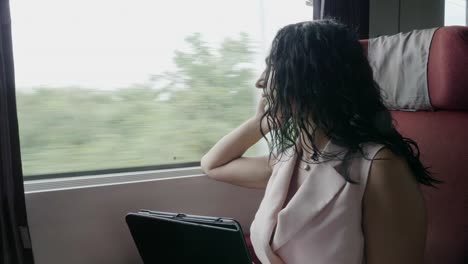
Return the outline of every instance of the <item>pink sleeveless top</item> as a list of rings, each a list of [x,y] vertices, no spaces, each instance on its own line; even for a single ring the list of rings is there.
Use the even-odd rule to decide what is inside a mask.
[[[250,238],[257,257],[264,264],[301,264],[305,263],[316,264],[364,264],[364,240],[361,221],[362,213],[362,199],[365,189],[372,159],[383,146],[375,144],[363,144],[363,149],[366,159],[359,155],[349,162],[350,177],[359,183],[353,185],[344,179],[339,170],[342,161],[338,160],[324,161],[321,157],[318,164],[309,164],[309,170],[297,168],[298,163],[305,165],[297,156],[292,149],[287,150],[282,159],[274,165],[272,174],[267,185],[264,196],[250,228]],[[323,150],[326,153],[345,153],[345,149],[329,141]]]

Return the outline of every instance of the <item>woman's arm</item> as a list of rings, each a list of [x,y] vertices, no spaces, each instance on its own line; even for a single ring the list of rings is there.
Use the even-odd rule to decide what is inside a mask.
[[[414,177],[405,160],[397,156],[387,149],[382,149],[376,156],[377,160],[372,162],[363,202],[363,227],[365,239],[366,264],[423,264],[427,224],[424,200]]]
[[[269,162],[268,156],[254,157],[241,157],[248,149],[262,138],[260,131],[260,122],[266,103],[263,97],[258,106],[257,112],[255,116],[249,119],[237,128],[225,136],[214,145],[201,159],[201,166],[204,172],[210,177],[214,179],[249,188],[265,188],[272,171]],[[262,125],[266,134],[267,126]]]

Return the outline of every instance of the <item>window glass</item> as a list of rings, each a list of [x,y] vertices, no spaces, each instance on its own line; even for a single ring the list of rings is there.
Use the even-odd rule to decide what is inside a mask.
[[[182,163],[199,161],[214,143],[253,114],[258,93],[253,83],[264,68],[264,58],[276,31],[283,25],[311,19],[313,11],[304,1],[202,0],[159,1],[151,0],[130,1],[126,0],[11,0],[12,29],[23,171],[25,176]],[[248,152],[254,154],[262,152],[262,148],[257,146]]]
[[[466,15],[467,11],[466,0],[446,0],[445,3],[445,25],[448,26],[455,25],[459,25],[466,26],[467,24],[467,17]]]

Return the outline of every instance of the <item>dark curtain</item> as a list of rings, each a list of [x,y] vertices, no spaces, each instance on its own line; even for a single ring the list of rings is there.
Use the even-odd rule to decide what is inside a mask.
[[[358,0],[354,1],[346,0],[314,0],[313,4],[314,6],[314,19],[334,18],[341,22],[345,24],[350,28],[356,31],[360,39],[367,39],[369,36],[369,0]]]
[[[8,0],[0,0],[0,115],[0,214],[0,263],[5,264],[26,264],[33,263],[33,257],[27,222],[23,181],[20,152],[17,113],[16,108],[14,74],[9,4]]]

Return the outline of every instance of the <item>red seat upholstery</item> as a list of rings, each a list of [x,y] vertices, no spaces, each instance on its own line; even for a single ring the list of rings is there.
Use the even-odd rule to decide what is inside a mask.
[[[435,32],[430,49],[428,67],[428,84],[430,100],[436,111],[432,112],[421,111],[413,112],[392,111],[397,129],[405,136],[411,138],[417,142],[420,148],[422,161],[425,166],[429,166],[433,176],[445,182],[436,189],[424,186],[420,187],[425,198],[428,212],[428,227],[425,257],[425,264],[455,264],[468,263],[468,66],[468,27],[455,27],[442,27]],[[363,45],[367,51],[367,41],[362,41]]]

